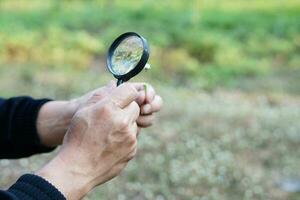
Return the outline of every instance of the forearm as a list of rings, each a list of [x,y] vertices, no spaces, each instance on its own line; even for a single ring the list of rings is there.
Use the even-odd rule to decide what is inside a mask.
[[[42,144],[49,147],[54,147],[61,144],[64,136],[67,130],[73,115],[76,111],[77,107],[76,103],[72,101],[52,101],[43,105],[40,110],[38,115],[37,122],[37,128],[38,134]]]

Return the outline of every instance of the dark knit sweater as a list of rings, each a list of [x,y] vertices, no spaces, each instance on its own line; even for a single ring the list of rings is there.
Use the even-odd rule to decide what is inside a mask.
[[[4,99],[0,99],[0,158],[17,158],[26,157],[38,153],[48,152],[54,149],[52,148],[47,148],[41,144],[37,133],[36,122],[37,117],[40,107],[45,103],[49,101],[48,99],[33,100],[31,97],[17,97],[16,98]],[[38,176],[31,174],[25,174],[18,179],[16,183],[11,186],[8,190],[0,190],[0,200],[60,200],[65,198],[56,188],[44,179]]]

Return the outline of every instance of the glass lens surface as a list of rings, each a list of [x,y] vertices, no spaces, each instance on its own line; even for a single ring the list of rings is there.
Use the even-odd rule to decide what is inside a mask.
[[[120,43],[114,51],[112,56],[111,59],[111,70],[117,75],[122,75],[126,74],[136,67],[142,56],[143,52],[143,44],[142,39],[136,36],[131,36],[126,38],[122,41]]]

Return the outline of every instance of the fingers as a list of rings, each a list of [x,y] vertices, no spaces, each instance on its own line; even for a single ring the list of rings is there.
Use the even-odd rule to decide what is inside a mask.
[[[113,89],[111,94],[108,97],[111,101],[115,103],[118,107],[123,108],[124,108],[127,106],[136,99],[137,99],[138,95],[138,93],[135,87],[134,88],[131,84],[125,83],[121,85],[120,86]]]
[[[157,112],[161,109],[163,102],[161,97],[157,95],[156,95],[153,100],[150,104],[146,104],[141,107],[141,114],[144,115],[150,114],[156,112]]]
[[[137,82],[133,83],[131,83],[136,89],[138,91],[143,91],[144,89],[144,87],[145,83]]]
[[[141,108],[141,114],[144,115],[151,114],[152,113],[152,109],[151,104],[144,104],[146,105],[142,105]]]
[[[140,109],[137,103],[133,101],[134,102],[132,102],[127,106],[123,109],[124,114],[128,117],[128,121],[132,123],[136,122],[137,118],[138,118],[140,113]]]
[[[142,115],[138,117],[137,121],[137,125],[142,128],[148,127],[151,126],[154,120],[154,115],[150,114],[152,115]]]
[[[154,98],[154,100],[149,104],[143,105],[141,108],[141,114],[137,120],[137,122],[138,126],[144,128],[152,125],[152,124],[154,120],[154,116],[152,113],[158,112],[161,109],[163,102],[160,96],[156,95]]]
[[[139,91],[139,96],[136,101],[137,101],[138,104],[141,105],[145,103],[149,103],[154,99],[155,95],[155,91],[153,87],[149,84],[145,83],[132,83],[132,85],[137,89],[135,90]]]
[[[146,90],[146,92],[145,103],[149,103],[152,102],[155,96],[155,91],[153,87],[149,84],[145,84]]]
[[[146,95],[144,90],[140,90],[142,91],[138,91],[138,98],[134,101],[136,101],[139,106],[140,104],[140,106],[144,104],[145,102]]]
[[[163,101],[161,97],[157,95],[156,95],[154,99],[151,103],[150,106],[151,104],[151,111],[154,112],[158,112],[161,108],[163,104]]]

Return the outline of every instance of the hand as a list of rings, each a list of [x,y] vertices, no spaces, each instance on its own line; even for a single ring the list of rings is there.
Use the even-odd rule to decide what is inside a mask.
[[[43,105],[39,112],[37,122],[37,128],[40,139],[42,144],[46,146],[53,147],[60,145],[69,125],[72,118],[76,111],[88,104],[95,103],[101,100],[110,94],[112,89],[115,88],[116,82],[111,81],[108,85],[97,89],[90,92],[78,98],[74,99],[70,101],[52,101],[47,103]],[[135,87],[139,94],[136,100],[140,107],[141,111],[140,115],[137,121],[139,128],[143,127],[144,128],[152,125],[154,118],[154,113],[160,111],[162,104],[162,100],[160,96],[156,95],[155,91],[151,85],[144,83],[125,83],[130,84]],[[147,89],[145,90],[145,84]]]
[[[68,101],[51,101],[43,105],[40,110],[38,114],[37,121],[37,131],[42,144],[49,147],[54,147],[61,144],[64,136],[71,122],[71,120],[78,109],[79,110],[82,106],[86,105],[89,100],[97,98],[97,102],[107,96],[113,85],[111,81],[107,86],[99,88],[88,93],[78,98]]]
[[[150,84],[144,83],[125,83],[127,84],[131,84],[139,93],[138,97],[136,101],[140,107],[141,111],[140,115],[137,121],[138,126],[141,128],[145,128],[151,126],[154,120],[154,113],[159,111],[161,108],[163,103],[162,98],[158,95],[156,93],[154,89]],[[112,88],[117,84],[113,81],[110,81],[106,87],[103,87],[95,90],[77,99],[71,100],[76,103],[78,108],[85,104],[91,102],[93,103],[99,101],[110,93],[111,88]]]
[[[161,97],[157,95],[154,89],[150,84],[144,83],[125,83],[127,84],[131,84],[139,93],[138,97],[135,101],[137,102],[140,107],[141,111],[140,115],[137,121],[138,126],[141,128],[145,128],[151,126],[154,120],[154,113],[159,111],[161,109],[163,102]],[[100,100],[109,94],[111,89],[117,84],[113,81],[110,81],[106,87],[103,87],[99,89],[97,89],[77,99],[74,99],[73,102],[76,102],[78,108],[79,107],[88,103],[94,103]]]
[[[139,92],[139,98],[135,101],[139,104],[141,111],[140,115],[137,121],[138,126],[141,128],[145,128],[151,126],[154,120],[154,113],[159,111],[161,108],[163,103],[162,98],[158,95],[156,93],[154,89],[150,84],[144,83],[132,83],[132,84]]]
[[[135,155],[137,142],[136,138],[137,132],[137,126],[136,121],[140,112],[139,106],[135,101],[138,97],[138,91],[130,84],[124,84],[119,87],[110,89],[111,93],[99,101],[95,102],[91,99],[77,111],[73,118],[70,126],[64,139],[62,147],[57,156],[38,172],[36,173],[50,182],[60,190],[64,194],[67,199],[80,199],[90,190],[94,187],[107,181],[118,175],[126,165],[128,161],[132,159]]]

